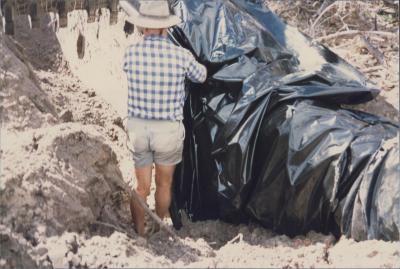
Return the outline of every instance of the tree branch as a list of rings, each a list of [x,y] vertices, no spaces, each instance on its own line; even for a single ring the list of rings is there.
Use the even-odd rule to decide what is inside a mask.
[[[319,15],[312,24],[310,28],[311,37],[312,36],[314,36],[315,32],[315,27],[316,25],[325,13],[326,13],[337,6],[338,4],[338,2],[334,2],[321,11]]]
[[[367,38],[363,35],[362,34],[361,39],[368,50],[378,61],[380,65],[386,65],[386,62],[383,54],[378,49],[373,46]]]
[[[132,198],[136,200],[139,204],[150,217],[159,224],[161,228],[163,228],[166,232],[172,236],[174,240],[179,241],[179,237],[176,234],[176,233],[171,230],[156,214],[151,211],[147,205],[143,200],[137,193],[136,191],[131,189],[130,192]]]
[[[382,70],[385,68],[381,66],[374,66],[372,67],[371,67],[360,70],[363,73],[368,73],[375,72],[381,70]]]
[[[319,42],[343,36],[352,36],[360,34],[367,35],[379,35],[384,36],[390,38],[396,38],[399,36],[396,34],[391,32],[375,31],[367,31],[353,30],[349,30],[347,31],[343,31],[328,35],[313,39],[318,42]]]

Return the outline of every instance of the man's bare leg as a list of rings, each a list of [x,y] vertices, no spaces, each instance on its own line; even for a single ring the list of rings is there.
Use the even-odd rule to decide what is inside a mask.
[[[155,176],[156,184],[155,202],[156,210],[156,214],[162,219],[168,215],[169,209],[171,202],[171,197],[173,177],[176,165],[168,166],[160,165],[156,165],[156,172]]]
[[[152,176],[152,165],[144,167],[135,168],[137,182],[137,186],[136,190],[139,196],[146,202],[148,197],[150,193],[151,182]],[[145,232],[145,212],[138,202],[132,197],[130,203],[130,207],[133,221],[134,221],[136,231],[140,236],[144,236]]]

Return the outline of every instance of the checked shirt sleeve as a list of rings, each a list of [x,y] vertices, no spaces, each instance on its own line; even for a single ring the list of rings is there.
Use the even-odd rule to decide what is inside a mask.
[[[205,66],[197,62],[193,55],[189,52],[188,53],[188,57],[189,57],[188,61],[187,74],[186,74],[188,78],[192,81],[196,83],[202,83],[206,80],[207,76],[207,70]]]

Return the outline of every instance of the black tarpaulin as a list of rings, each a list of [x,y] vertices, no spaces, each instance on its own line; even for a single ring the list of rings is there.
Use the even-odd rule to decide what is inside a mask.
[[[183,209],[193,221],[218,218],[235,223],[257,221],[267,228],[290,235],[301,234],[311,230],[347,235],[358,240],[373,239],[399,240],[400,213],[399,150],[399,126],[382,118],[357,111],[342,109],[341,104],[357,104],[371,100],[380,92],[371,87],[360,73],[324,46],[313,42],[294,28],[286,25],[271,11],[255,1],[224,0],[185,0],[172,2],[174,10],[184,22],[170,32],[171,40],[192,51],[199,61],[206,65],[209,73],[207,81],[201,85],[188,82],[185,109],[185,124],[187,132],[184,150],[184,158],[175,175],[173,218],[175,225],[179,227],[178,209]]]

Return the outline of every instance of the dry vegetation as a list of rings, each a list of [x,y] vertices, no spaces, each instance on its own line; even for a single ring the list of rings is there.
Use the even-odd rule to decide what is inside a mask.
[[[267,0],[266,3],[271,10],[275,12],[289,24],[296,27],[301,31],[315,40],[321,42],[361,71],[378,88],[382,90],[381,97],[367,105],[358,106],[357,108],[398,120],[399,98],[399,5],[399,1],[384,1],[380,0],[366,1],[348,1],[320,0],[316,1],[294,0],[281,1]]]

